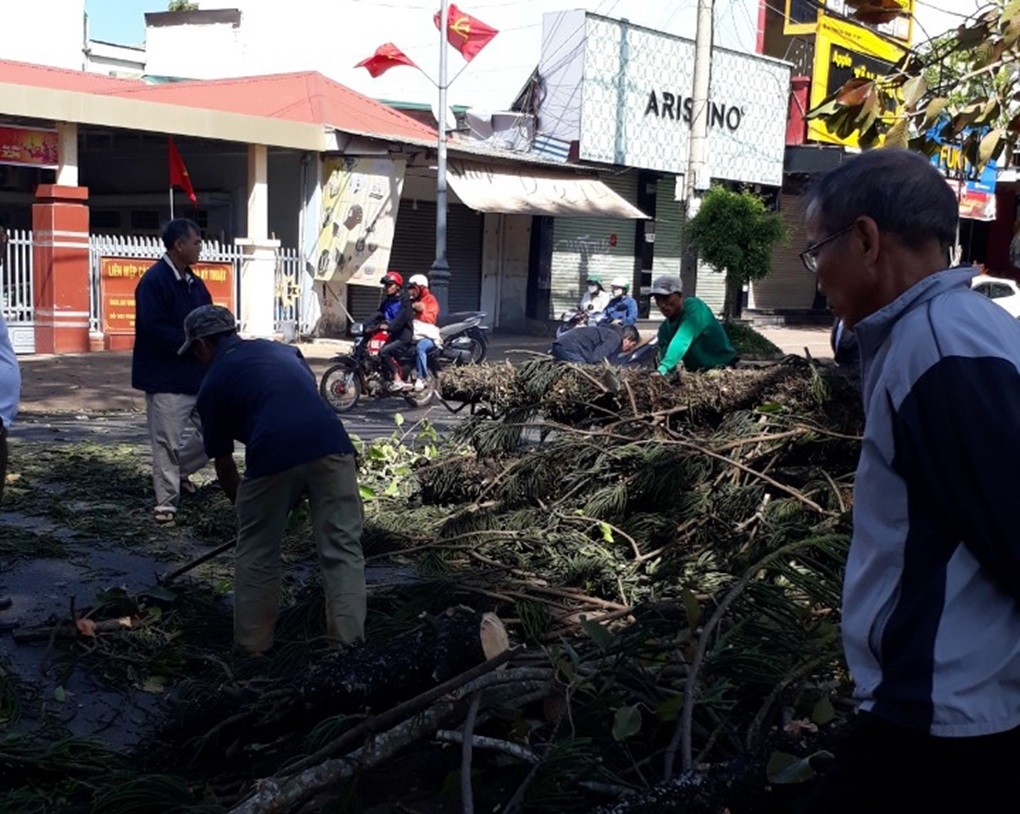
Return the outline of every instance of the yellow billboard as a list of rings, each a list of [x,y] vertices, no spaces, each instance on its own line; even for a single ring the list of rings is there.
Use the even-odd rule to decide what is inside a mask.
[[[905,50],[863,27],[829,17],[822,16],[818,19],[809,105],[813,109],[834,93],[848,81],[855,78],[873,78],[890,73],[893,67],[905,54]],[[825,122],[818,119],[810,119],[808,123],[807,139],[815,141],[852,146],[858,146],[857,132],[846,138],[841,138],[829,129]]]
[[[885,37],[892,38],[909,47],[912,41],[915,0],[882,0],[884,8],[889,8],[890,12],[882,14],[883,22],[871,24],[852,18],[855,10],[846,0],[785,0],[783,33],[788,36],[801,36],[813,33],[821,20],[828,15],[828,19],[851,19],[860,26],[870,29]]]

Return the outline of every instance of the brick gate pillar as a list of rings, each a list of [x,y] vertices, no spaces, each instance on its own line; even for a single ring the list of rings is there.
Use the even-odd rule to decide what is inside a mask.
[[[36,353],[74,353],[89,351],[90,280],[89,267],[89,210],[87,205],[88,191],[85,187],[44,184],[38,187],[32,210],[33,238],[33,280]]]

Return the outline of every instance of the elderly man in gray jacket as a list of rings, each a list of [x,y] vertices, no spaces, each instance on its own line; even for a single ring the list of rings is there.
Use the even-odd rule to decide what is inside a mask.
[[[801,256],[836,312],[858,339],[866,423],[854,488],[853,537],[845,572],[842,634],[860,711],[846,741],[834,750],[837,758],[804,810],[812,812],[1003,811],[1016,809],[1015,757],[1020,751],[1020,539],[1015,508],[1020,475],[1020,322],[969,287],[973,267],[947,268],[949,252],[957,237],[957,200],[943,178],[921,154],[882,148],[852,159],[825,177],[814,192],[806,218],[808,246]]]

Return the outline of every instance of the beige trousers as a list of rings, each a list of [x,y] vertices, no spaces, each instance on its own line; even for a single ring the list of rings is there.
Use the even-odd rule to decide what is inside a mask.
[[[192,395],[166,393],[146,394],[147,423],[152,449],[153,471],[153,481],[157,511],[176,511],[179,503],[181,479],[201,469],[209,460],[204,450],[199,417],[195,409],[196,397]],[[195,431],[185,436],[189,423]]]
[[[280,550],[290,508],[303,492],[308,495],[313,536],[316,544],[325,598],[326,635],[339,643],[350,643],[363,638],[366,607],[364,560],[361,544],[362,507],[357,480],[354,454],[325,456],[274,475],[254,479],[244,478],[239,486],[236,507],[239,526],[235,563],[235,604],[234,619],[235,641],[239,649],[250,654],[262,653],[273,646],[279,605],[282,574]]]

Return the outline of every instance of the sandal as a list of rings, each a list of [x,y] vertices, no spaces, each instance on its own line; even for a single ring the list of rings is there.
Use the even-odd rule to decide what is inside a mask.
[[[176,511],[161,509],[154,510],[153,519],[159,525],[164,525],[171,524],[175,521],[176,515]]]
[[[181,495],[193,495],[197,493],[199,487],[187,477],[183,477],[180,481],[180,485],[179,490]]]

